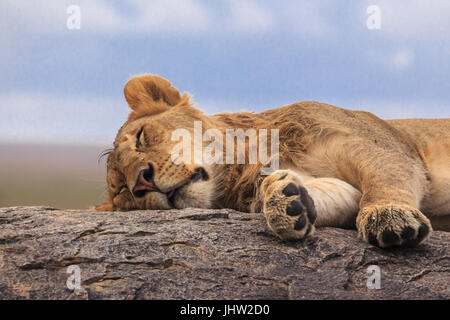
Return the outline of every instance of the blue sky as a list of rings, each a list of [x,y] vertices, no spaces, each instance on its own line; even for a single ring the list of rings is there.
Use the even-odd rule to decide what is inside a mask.
[[[1,0],[0,8],[0,142],[27,142],[109,144],[128,113],[122,92],[124,84],[133,74],[154,73],[167,78],[181,91],[191,92],[198,107],[208,113],[243,110],[258,111],[303,100],[315,100],[353,109],[365,109],[385,118],[422,117],[450,117],[450,2],[446,0],[371,0],[340,1],[336,0],[286,1],[227,0],[222,1],[180,0],[140,0],[118,1],[96,0]],[[66,27],[67,9],[73,3],[81,8],[81,30],[70,30]],[[377,5],[381,11],[381,29],[369,30],[366,25],[368,5]]]

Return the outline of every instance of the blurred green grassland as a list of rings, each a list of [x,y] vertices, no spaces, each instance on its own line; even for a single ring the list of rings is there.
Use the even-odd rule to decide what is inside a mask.
[[[99,154],[108,146],[101,147],[87,146],[8,145],[2,144],[0,148],[0,207],[46,205],[63,209],[71,208],[76,209],[84,209],[104,202],[106,190],[106,156],[98,163]]]

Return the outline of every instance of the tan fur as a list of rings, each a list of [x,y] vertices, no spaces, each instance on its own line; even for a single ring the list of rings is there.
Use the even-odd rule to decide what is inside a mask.
[[[416,245],[425,239],[431,231],[430,217],[439,217],[438,225],[444,229],[450,212],[450,119],[417,119],[384,121],[367,112],[348,110],[316,102],[306,101],[259,113],[239,112],[207,116],[192,106],[186,94],[182,96],[167,80],[150,74],[131,79],[125,87],[125,96],[132,111],[128,119],[117,134],[113,149],[108,158],[108,200],[98,210],[163,209],[191,207],[233,208],[242,211],[263,211],[270,229],[282,239],[299,239],[313,233],[315,226],[356,227],[364,240],[382,247],[397,245]],[[267,177],[260,174],[261,164],[174,164],[169,155],[176,143],[171,140],[171,132],[182,127],[193,135],[194,121],[202,121],[203,131],[214,128],[225,134],[225,129],[279,129],[279,147],[280,169]],[[147,167],[149,162],[154,166],[154,182],[162,192],[151,192],[142,198],[136,198],[131,192],[140,172]],[[209,175],[209,180],[190,182],[190,178],[198,167],[204,168]],[[181,186],[171,206],[165,193]],[[142,128],[142,147],[136,150],[136,136]]]
[[[361,198],[361,192],[349,184],[341,180],[333,178],[311,178],[313,179],[305,180],[303,185],[308,190],[309,194],[314,201],[316,211],[319,213],[315,224],[317,227],[326,226],[330,226],[346,228],[351,228],[355,226],[356,218],[359,208],[359,202]]]

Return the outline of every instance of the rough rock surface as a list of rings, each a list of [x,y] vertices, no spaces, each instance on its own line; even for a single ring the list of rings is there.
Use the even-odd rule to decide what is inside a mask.
[[[121,213],[106,213],[77,210],[60,210],[44,207],[17,207],[0,209],[0,298],[5,299],[275,299],[450,299],[450,233],[434,232],[431,238],[417,248],[384,251],[366,244],[359,240],[355,231],[330,228],[320,228],[312,238],[297,242],[283,242],[274,237],[267,229],[262,215],[241,213],[231,210],[209,210],[189,209],[177,211],[141,211]],[[367,267],[375,264],[381,268],[381,290],[367,289]],[[81,272],[81,289],[70,290],[65,283],[71,275],[66,271],[70,265],[78,265]]]

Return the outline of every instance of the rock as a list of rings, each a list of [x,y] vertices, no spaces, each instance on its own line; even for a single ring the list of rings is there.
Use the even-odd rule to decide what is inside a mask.
[[[262,214],[246,214],[227,209],[217,210],[191,209],[167,211],[97,212],[78,210],[58,210],[46,207],[16,207],[0,209],[0,299],[450,299],[450,233],[436,232],[423,244],[416,248],[383,250],[364,243],[358,239],[356,231],[331,228],[319,228],[311,239],[295,242],[281,242],[268,231]],[[380,289],[367,289],[368,269],[373,264],[381,269]],[[74,288],[76,271],[67,268],[73,265],[79,266],[81,281],[79,288]]]

